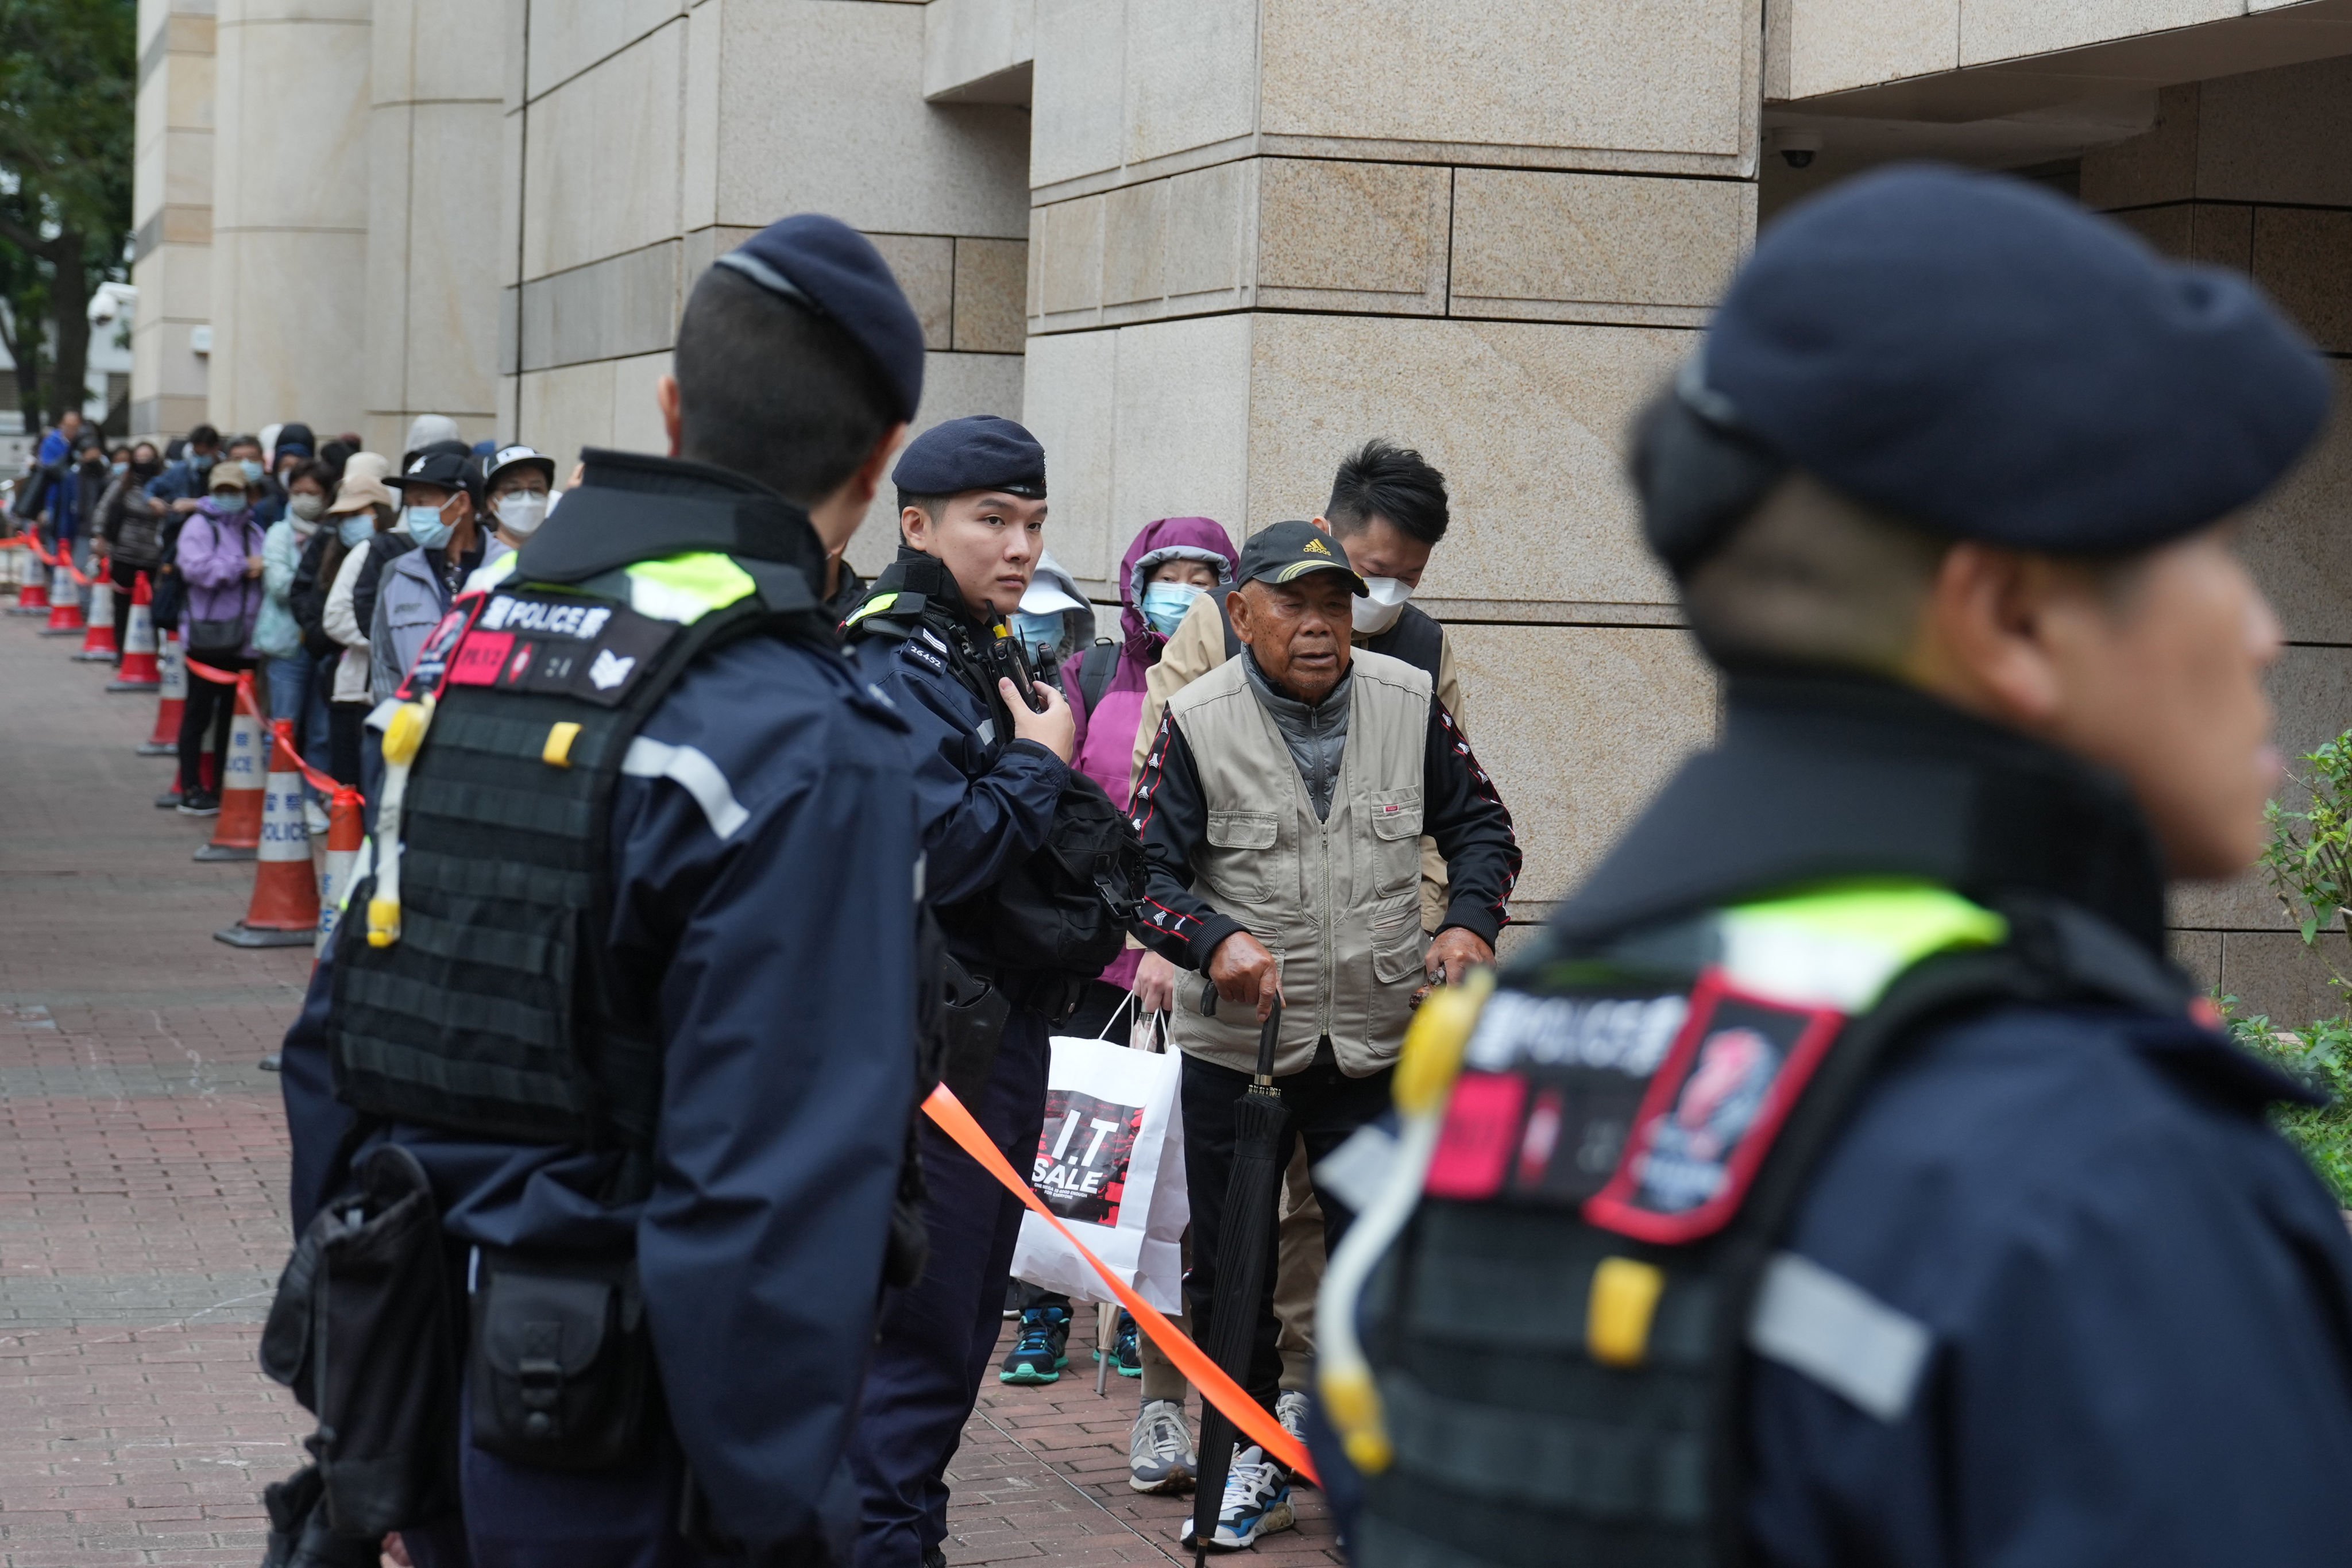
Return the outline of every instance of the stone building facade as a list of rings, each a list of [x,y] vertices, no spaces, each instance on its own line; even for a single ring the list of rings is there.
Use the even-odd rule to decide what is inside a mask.
[[[2021,171],[2123,217],[2164,248],[2252,271],[2336,357],[2352,354],[2352,0],[142,0],[137,410],[153,428],[300,418],[391,447],[417,411],[553,451],[658,443],[654,397],[685,291],[712,256],[783,212],[825,209],[873,234],[918,305],[931,353],[923,423],[982,410],[1023,417],[1049,448],[1055,554],[1103,598],[1123,542],[1154,516],[1205,512],[1240,531],[1318,510],[1339,453],[1376,433],[1416,444],[1450,476],[1456,521],[1419,600],[1452,626],[1471,694],[1470,730],[1514,808],[1529,856],[1517,913],[1538,918],[1716,718],[1717,694],[1638,540],[1620,468],[1626,417],[1688,348],[1760,220],[1824,183],[1895,158],[1927,155]],[[2352,721],[2352,571],[2338,542],[2352,465],[2352,423],[2250,523],[2250,548],[2294,643],[2275,680],[2285,742],[2303,750]],[[2282,1017],[2310,1016],[2321,973],[2257,885],[2179,898],[2180,952],[2210,979]],[[852,552],[867,567],[888,554],[887,521]]]

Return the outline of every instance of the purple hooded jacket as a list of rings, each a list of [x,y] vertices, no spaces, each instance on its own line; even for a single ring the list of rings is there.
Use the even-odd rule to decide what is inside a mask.
[[[1238,552],[1223,527],[1202,516],[1157,520],[1140,530],[1123,557],[1119,583],[1123,639],[1118,662],[1097,710],[1089,714],[1075,659],[1064,680],[1076,725],[1073,763],[1122,806],[1129,801],[1133,747],[1146,694],[1145,674],[1159,659],[1167,639],[1150,626],[1139,607],[1143,584],[1150,571],[1171,558],[1200,559],[1216,567],[1221,589],[1230,587],[1236,575]],[[1115,959],[1100,978],[1126,989],[1131,987],[1141,952],[1130,948]]]
[[[174,560],[187,588],[182,624],[183,639],[190,638],[192,624],[200,621],[242,621],[242,628],[236,641],[238,652],[251,653],[251,639],[264,592],[260,580],[246,576],[247,558],[262,553],[264,535],[247,508],[226,512],[207,496],[180,529]]]

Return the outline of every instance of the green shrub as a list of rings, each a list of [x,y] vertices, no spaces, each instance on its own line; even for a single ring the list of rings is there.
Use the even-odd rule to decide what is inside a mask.
[[[2273,801],[2268,809],[2271,837],[2261,862],[2290,918],[2296,921],[2303,941],[2326,962],[2337,1000],[2352,1011],[2352,983],[2345,972],[2352,958],[2352,731],[2346,732],[2304,758],[2310,775],[2294,781],[2309,790],[2310,808],[2297,812]],[[2282,1107],[2273,1113],[2280,1129],[2301,1148],[2346,1207],[2352,1208],[2352,1021],[2342,1013],[2289,1030],[2277,1028],[2267,1016],[2234,1016],[2235,997],[2220,997],[2233,1036],[2251,1053],[2330,1093],[2335,1102],[2325,1108]]]

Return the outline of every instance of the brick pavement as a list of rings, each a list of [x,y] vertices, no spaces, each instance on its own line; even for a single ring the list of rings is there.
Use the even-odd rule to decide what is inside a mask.
[[[258,1563],[264,1533],[257,1489],[298,1466],[304,1415],[255,1368],[256,1341],[287,1240],[283,1194],[286,1142],[275,1079],[255,1068],[295,1011],[310,963],[305,950],[234,951],[209,937],[244,911],[252,867],[193,863],[209,825],[152,807],[171,763],[132,754],[152,724],[153,698],[103,693],[107,668],[68,661],[75,639],[37,637],[32,620],[0,617],[0,797],[14,808],[0,836],[0,1568],[70,1568]],[[1118,1564],[1173,1559],[1186,1500],[1139,1497],[1126,1488],[1123,1455],[1137,1385],[1113,1377],[1107,1399],[1093,1394],[1091,1312],[1082,1310],[1068,1375],[1045,1389],[987,1385],[953,1467],[950,1563]],[[1301,1527],[1253,1554],[1270,1568],[1336,1560],[1318,1498],[1300,1493]]]

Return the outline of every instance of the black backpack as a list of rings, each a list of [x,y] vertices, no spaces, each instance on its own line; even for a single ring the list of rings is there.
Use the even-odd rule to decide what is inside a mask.
[[[1059,972],[1091,979],[1118,956],[1142,900],[1147,872],[1140,838],[1097,783],[1070,769],[1044,844],[986,892],[938,910],[940,924],[961,952],[977,963],[1033,972]]]

